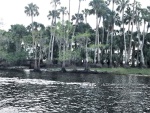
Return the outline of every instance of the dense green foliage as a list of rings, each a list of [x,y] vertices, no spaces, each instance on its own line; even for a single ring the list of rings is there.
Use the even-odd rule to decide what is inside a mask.
[[[142,8],[140,3],[135,0],[132,4],[127,0],[93,0],[89,2],[89,6],[84,10],[80,11],[81,3],[86,1],[79,0],[78,10],[76,14],[72,15],[72,19],[70,19],[70,9],[68,12],[66,7],[61,6],[61,0],[53,0],[50,5],[54,5],[54,9],[50,11],[47,17],[51,21],[49,26],[45,27],[44,25],[40,23],[34,22],[33,17],[39,15],[38,11],[39,7],[32,3],[25,7],[25,13],[31,17],[31,24],[26,27],[18,24],[12,25],[9,31],[0,30],[0,57],[2,61],[4,60],[10,63],[14,63],[21,60],[30,59],[35,59],[34,68],[39,70],[41,60],[46,60],[46,65],[57,64],[61,64],[63,68],[69,65],[84,65],[86,70],[90,66],[97,67],[118,67],[122,66],[129,67],[129,66],[136,67],[150,67],[150,35],[149,31],[150,23],[150,7]],[[88,22],[88,18],[91,14],[95,16],[95,20],[91,20],[96,23],[95,29],[92,28]],[[68,0],[69,5],[70,4],[71,0]],[[68,19],[64,20],[67,15]],[[110,10],[109,6],[113,6]],[[60,10],[58,7],[60,4]]]

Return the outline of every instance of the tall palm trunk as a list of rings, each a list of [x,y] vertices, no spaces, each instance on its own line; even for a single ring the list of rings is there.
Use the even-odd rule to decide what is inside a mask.
[[[137,36],[139,45],[140,55],[140,62],[141,66],[140,64],[141,67],[145,67],[145,63],[144,59],[143,48],[145,36],[145,28],[146,22],[144,19],[144,24],[143,35],[143,39],[141,42],[140,37],[140,22],[137,18],[137,25],[136,23],[137,31]],[[139,17],[139,13],[137,16]]]
[[[58,48],[59,50],[58,49],[59,59],[61,58],[61,42],[62,44],[61,40],[60,40]],[[61,65],[60,59],[58,62],[59,65]]]
[[[139,47],[138,48],[138,52],[140,49],[140,54],[142,54],[141,51],[142,53],[141,49],[141,45],[140,34],[140,24],[138,19],[136,25],[137,31],[137,35]],[[139,62],[139,53],[137,56],[137,65]],[[142,59],[140,57],[140,63],[143,63],[141,61]]]
[[[97,34],[95,35],[95,51],[94,51],[94,63],[96,64],[96,62],[97,61],[96,58],[99,59],[97,58],[99,53],[98,53],[99,51],[98,51],[98,47],[96,47],[98,42],[98,16],[97,13],[96,13],[96,32],[95,33]],[[96,11],[95,11],[96,12]]]
[[[62,68],[66,69],[65,68],[65,63],[66,59],[65,56],[66,52],[65,54],[66,49],[66,45],[65,34],[64,21],[64,13],[62,13],[62,22],[63,30],[63,34],[64,36],[63,37],[64,41],[63,46],[63,61]]]
[[[79,0],[78,11],[76,20],[73,32],[72,37],[72,39],[75,35],[76,26],[78,23],[79,18],[79,14],[80,10],[81,0]],[[70,48],[72,51],[72,46],[73,40],[71,40],[71,48]]]
[[[85,51],[86,55],[85,60],[85,70],[88,70],[88,50],[87,49],[88,39],[86,37],[85,44]]]
[[[54,32],[52,36],[52,40],[51,51],[50,62],[52,65],[53,61],[53,56],[54,52],[53,54],[54,49],[54,45],[55,37],[55,29]],[[53,23],[55,26],[54,30],[56,27],[56,18],[57,18],[55,13],[54,21],[55,19],[55,22]],[[55,5],[54,8],[55,12],[56,14],[56,10],[57,3],[55,1]]]
[[[32,36],[33,45],[32,45],[34,48],[34,41],[35,41],[34,37],[34,33],[33,32],[34,32],[33,25],[33,16],[31,16],[31,20],[32,24],[31,22],[32,26],[31,24],[32,28]]]
[[[70,7],[71,3],[70,5],[70,0],[69,1],[69,9],[68,20],[70,23]]]
[[[135,3],[136,0],[134,0],[133,7],[133,12],[131,20],[132,23],[131,34],[129,45],[128,60],[128,62],[131,54],[131,49],[133,36],[133,30],[134,22],[134,18],[135,6],[134,7]]]
[[[106,46],[108,43],[109,33],[110,33],[108,29],[106,40]]]
[[[133,46],[132,53],[132,65],[130,66],[135,67],[135,53],[136,55],[135,50],[135,42],[133,42]]]
[[[49,43],[49,48],[48,61],[49,63],[47,64],[52,64],[53,62],[53,51],[54,47],[55,35],[55,29],[53,34],[53,25],[55,25],[54,30],[56,26],[56,18],[57,18],[55,13],[55,18],[54,16],[54,18],[52,18],[51,27],[51,37]],[[57,13],[56,11],[57,3],[56,1],[54,4],[54,10],[55,12],[56,13]],[[54,20],[54,21],[53,22],[53,20]]]
[[[104,18],[103,16],[103,21],[102,34],[102,45],[104,41],[104,34],[105,30],[104,25]]]
[[[130,35],[130,31],[131,23],[131,19],[128,24],[128,34],[127,34],[129,39],[129,46],[130,46],[130,42],[131,44],[132,42]],[[129,48],[128,46],[127,55],[127,65],[129,65],[129,60],[131,55],[128,53],[131,53],[130,48],[130,47]]]
[[[56,10],[57,3],[55,1],[54,10],[55,12],[56,13]],[[55,21],[55,25],[56,23],[56,14],[55,14],[55,20],[54,18]]]
[[[36,48],[37,46],[37,42],[35,40],[35,56],[34,69],[37,70],[38,69],[37,58],[37,48]]]
[[[38,68],[37,59],[37,51],[35,38],[34,34],[33,23],[33,16],[31,16],[32,26],[32,36],[33,42],[32,47],[34,48],[35,47],[34,56],[35,60],[34,58],[34,69],[36,70]]]
[[[52,49],[53,43],[52,45],[53,39],[53,17],[52,19],[51,26],[50,30],[51,34],[49,41],[48,53],[48,57],[47,61],[48,65],[51,64],[52,64],[52,59],[51,61],[52,57]]]
[[[96,28],[97,30],[97,47],[98,45],[97,50],[97,57],[98,59],[97,60],[99,65],[101,60],[100,57],[100,49],[99,45],[100,45],[99,32],[99,27],[101,18],[100,17],[99,22]],[[97,16],[97,21],[98,19],[98,14]]]
[[[54,45],[55,35],[55,31],[53,36],[52,34],[52,40],[51,51],[51,55],[50,60],[52,64],[53,59],[53,55]]]
[[[85,22],[87,25],[87,16],[85,16]]]
[[[62,64],[62,68],[65,69],[65,60],[66,58],[65,58],[65,42],[63,43],[63,63]],[[64,40],[65,41],[65,40]]]
[[[50,62],[51,50],[52,37],[52,33],[51,36],[49,40],[49,44],[48,53],[48,62]]]
[[[40,69],[40,67],[42,56],[42,44],[40,42],[40,47],[39,56],[38,65],[38,69]],[[42,33],[40,33],[40,41],[42,38]]]
[[[141,54],[141,66],[144,67],[145,67],[145,62],[144,58],[143,49],[145,37],[145,29],[146,21],[144,19],[144,25],[143,29],[144,27],[143,32],[143,38],[141,46],[141,50],[140,48],[141,52],[140,51]]]
[[[125,59],[125,65],[127,65],[127,55],[126,42],[126,38],[124,25],[124,10],[123,8],[122,16],[123,28],[123,32],[124,44],[124,49],[125,57],[124,55]]]
[[[111,36],[110,49],[110,67],[112,67],[112,46],[113,42],[114,28],[114,16],[112,16],[112,23]],[[112,0],[112,12],[114,12],[114,0]]]

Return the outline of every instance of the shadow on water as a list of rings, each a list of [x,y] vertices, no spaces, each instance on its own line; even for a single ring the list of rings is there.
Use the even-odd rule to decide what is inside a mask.
[[[45,73],[31,73],[27,76],[25,73],[17,72],[1,72],[0,85],[0,113],[145,113],[150,113],[150,86],[149,82],[150,78],[148,77],[134,76],[125,76],[101,74],[101,75],[92,74],[58,73],[53,73],[49,74]]]

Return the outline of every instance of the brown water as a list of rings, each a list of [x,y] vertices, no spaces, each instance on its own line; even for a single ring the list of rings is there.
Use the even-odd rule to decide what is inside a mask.
[[[149,77],[126,76],[122,76],[116,75],[117,76],[107,75],[94,75],[72,74],[55,74],[51,75],[39,74],[33,74],[26,76],[19,73],[0,73],[4,77],[0,77],[0,113],[150,113],[150,88]],[[11,77],[15,75],[15,78]]]

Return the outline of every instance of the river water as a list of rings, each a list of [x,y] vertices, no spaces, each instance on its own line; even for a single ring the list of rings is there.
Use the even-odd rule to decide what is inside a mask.
[[[1,73],[0,82],[0,113],[150,113],[150,78],[148,77],[133,76],[107,75],[98,75],[70,74],[53,74],[49,75],[43,74],[38,74],[36,73],[28,75],[23,75],[14,72],[12,73],[8,73],[4,72],[6,73]]]

